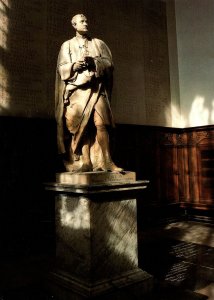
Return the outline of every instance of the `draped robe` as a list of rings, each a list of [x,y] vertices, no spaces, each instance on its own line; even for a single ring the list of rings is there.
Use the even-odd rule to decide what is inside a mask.
[[[77,37],[75,37],[63,43],[59,52],[57,64],[55,92],[55,113],[57,124],[57,135],[58,153],[66,153],[65,140],[65,123],[68,130],[72,135],[72,142],[71,147],[73,154],[78,153],[81,140],[85,132],[91,116],[95,109],[102,119],[104,124],[114,126],[114,123],[109,101],[111,96],[113,64],[111,52],[107,45],[101,40],[94,38],[87,38],[88,50],[88,56],[93,58],[95,65],[95,69],[93,72],[86,69],[86,70],[79,72],[74,72],[73,67],[74,63],[82,59],[82,51],[83,45],[81,45]],[[64,105],[67,100],[68,104]]]

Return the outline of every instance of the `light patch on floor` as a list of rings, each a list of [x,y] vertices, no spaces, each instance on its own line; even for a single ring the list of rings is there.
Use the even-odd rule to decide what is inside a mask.
[[[195,291],[195,292],[208,296],[208,299],[206,300],[214,300],[214,283],[212,283],[203,288]]]
[[[204,224],[193,222],[175,222],[177,223],[172,223],[164,227],[165,231],[164,234],[165,234],[170,237],[172,234],[172,237],[177,238],[178,236],[178,239],[187,242],[194,243],[204,245],[206,245],[210,247],[214,247],[214,228],[211,226]]]

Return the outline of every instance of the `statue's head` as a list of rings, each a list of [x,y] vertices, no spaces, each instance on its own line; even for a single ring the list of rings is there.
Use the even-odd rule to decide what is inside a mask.
[[[86,34],[88,31],[88,27],[87,18],[82,14],[78,14],[76,15],[72,18],[71,23],[74,28],[78,33],[82,34]]]

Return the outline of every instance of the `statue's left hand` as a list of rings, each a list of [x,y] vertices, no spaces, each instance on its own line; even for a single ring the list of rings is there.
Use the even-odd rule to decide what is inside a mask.
[[[88,56],[86,56],[85,59],[85,64],[86,64],[88,69],[91,70],[95,70],[96,67],[95,66],[94,59],[92,57]]]
[[[75,64],[74,62],[73,69],[74,72],[79,71],[85,68],[86,67],[85,62],[84,60],[80,60],[76,62]]]

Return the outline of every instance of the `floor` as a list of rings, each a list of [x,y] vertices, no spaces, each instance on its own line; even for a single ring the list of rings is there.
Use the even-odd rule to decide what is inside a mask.
[[[214,300],[214,228],[208,225],[191,222],[177,222],[169,225],[144,231],[139,233],[139,265],[143,269],[154,276],[155,287],[152,293],[143,297],[144,300],[190,300],[203,299]],[[11,260],[9,261],[1,259],[0,268],[0,300],[62,300],[55,297],[43,287],[42,283],[43,279],[40,275],[45,273],[52,261],[52,258],[44,256],[39,258],[31,257]],[[109,295],[104,297],[98,298],[95,300],[119,299],[127,300],[142,299],[129,290],[125,290],[122,294],[120,298]]]
[[[205,296],[210,300],[214,300],[214,227],[210,225],[194,222],[187,221],[185,222],[177,222],[151,229],[140,233],[139,238],[139,262],[142,268],[152,275],[160,282],[167,283],[168,286],[177,288],[181,291],[185,291],[194,292]]]

